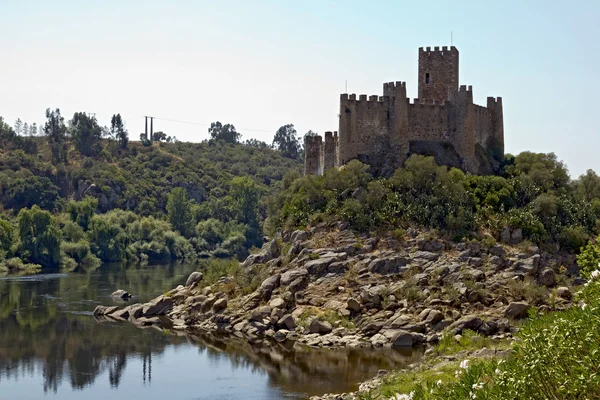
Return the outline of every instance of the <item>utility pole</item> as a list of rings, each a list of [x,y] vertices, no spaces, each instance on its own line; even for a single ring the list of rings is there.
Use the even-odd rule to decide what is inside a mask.
[[[148,118],[149,117],[145,116],[145,137],[147,141],[148,139]]]
[[[152,143],[153,139],[153,121],[154,117],[150,117],[150,140]]]

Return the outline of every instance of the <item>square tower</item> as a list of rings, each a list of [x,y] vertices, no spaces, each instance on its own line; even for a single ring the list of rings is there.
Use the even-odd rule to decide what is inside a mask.
[[[449,93],[458,91],[459,83],[459,51],[453,46],[449,47],[445,46],[441,48],[436,46],[432,51],[431,47],[423,48],[419,48],[418,96],[420,100],[429,102],[434,100],[442,102],[448,99]]]

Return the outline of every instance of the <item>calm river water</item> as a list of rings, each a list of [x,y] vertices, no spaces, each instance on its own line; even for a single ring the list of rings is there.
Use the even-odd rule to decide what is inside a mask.
[[[234,338],[195,335],[173,335],[155,328],[139,329],[128,323],[96,322],[91,312],[97,304],[115,305],[109,294],[121,287],[134,295],[134,302],[146,301],[182,283],[196,267],[189,265],[128,267],[117,265],[104,265],[91,272],[0,278],[0,399],[103,399],[200,399],[204,400],[237,399],[299,399],[310,395],[355,390],[359,382],[375,375],[380,368],[393,369],[419,359],[420,354],[404,354],[391,350],[318,350],[274,343],[251,344]]]

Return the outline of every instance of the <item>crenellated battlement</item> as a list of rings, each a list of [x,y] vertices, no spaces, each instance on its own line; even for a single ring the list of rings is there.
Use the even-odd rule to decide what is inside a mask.
[[[446,55],[450,54],[457,55],[458,51],[456,47],[454,46],[442,46],[440,49],[440,46],[435,46],[432,51],[432,47],[420,47],[419,50],[419,55],[423,54],[424,55],[432,56],[441,55]]]
[[[371,165],[376,172],[380,166],[388,171],[393,167],[399,166],[412,153],[433,155],[438,163],[460,168],[473,173],[489,173],[496,168],[504,153],[503,109],[501,97],[487,97],[487,106],[474,104],[472,85],[459,85],[459,51],[453,46],[419,47],[418,98],[408,99],[406,81],[383,82],[383,95],[351,94],[345,93],[340,95],[339,132],[326,131],[323,136],[307,137],[305,141],[305,172],[321,174],[332,168],[345,164],[354,158]]]

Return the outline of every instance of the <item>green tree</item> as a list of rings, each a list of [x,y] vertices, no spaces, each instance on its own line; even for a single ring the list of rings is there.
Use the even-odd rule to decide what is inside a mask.
[[[17,216],[18,234],[18,252],[21,258],[29,262],[39,264],[45,267],[57,267],[60,263],[60,249],[61,239],[60,232],[50,212],[42,210],[37,206],[34,206],[30,209],[22,209]]]
[[[85,230],[87,230],[98,204],[98,199],[88,196],[80,201],[71,201],[67,206],[67,211],[70,215],[71,221],[75,222]]]
[[[76,112],[70,122],[70,133],[77,149],[85,156],[92,156],[98,154],[100,147],[100,142],[102,135],[102,129],[98,124],[95,116],[90,116],[83,112]]]
[[[122,118],[120,114],[114,114],[111,118],[111,126],[110,131],[113,137],[117,139],[119,143],[121,148],[127,148],[129,140],[128,133],[125,129],[123,123]]]
[[[17,135],[21,135],[23,131],[23,123],[21,119],[19,118],[15,121],[14,126],[14,131],[15,131]]]
[[[66,162],[67,158],[66,135],[67,129],[64,123],[64,118],[62,117],[58,108],[52,111],[48,108],[46,111],[46,116],[47,120],[44,127],[44,133],[48,141],[52,155],[52,159],[54,163]]]
[[[231,124],[227,124],[223,125],[221,122],[217,121],[212,123],[208,131],[210,135],[212,140],[220,140],[224,141],[228,143],[238,143],[242,135],[236,131],[235,127]]]
[[[236,177],[231,182],[231,187],[229,196],[232,200],[233,209],[238,221],[239,222],[248,226],[248,230],[246,234],[246,243],[248,247],[261,245],[261,239],[259,204],[261,195],[261,191],[257,184],[249,177]]]
[[[12,245],[13,237],[13,228],[12,224],[8,221],[0,218],[0,260],[2,260],[10,250]]]
[[[169,219],[174,229],[175,229],[185,236],[190,233],[194,223],[190,200],[189,202],[187,192],[184,188],[178,187],[172,190],[168,197],[167,206],[166,206]]]
[[[7,186],[7,190],[3,199],[3,203],[6,208],[18,210],[24,208],[29,208],[36,205],[43,209],[53,211],[58,208],[58,203],[60,199],[57,186],[52,183],[48,177],[40,177],[32,175],[24,178],[18,178],[13,181]]]
[[[94,216],[91,221],[88,233],[92,251],[95,255],[105,262],[109,262],[122,261],[126,259],[127,236],[124,230],[117,224],[111,222],[107,216]]]
[[[300,153],[301,147],[297,134],[293,124],[287,124],[279,128],[276,133],[273,140],[273,147],[277,149],[282,152],[284,156],[294,159],[298,158]]]
[[[164,132],[160,131],[158,131],[153,133],[153,141],[161,142],[162,141],[167,141],[167,136]]]

